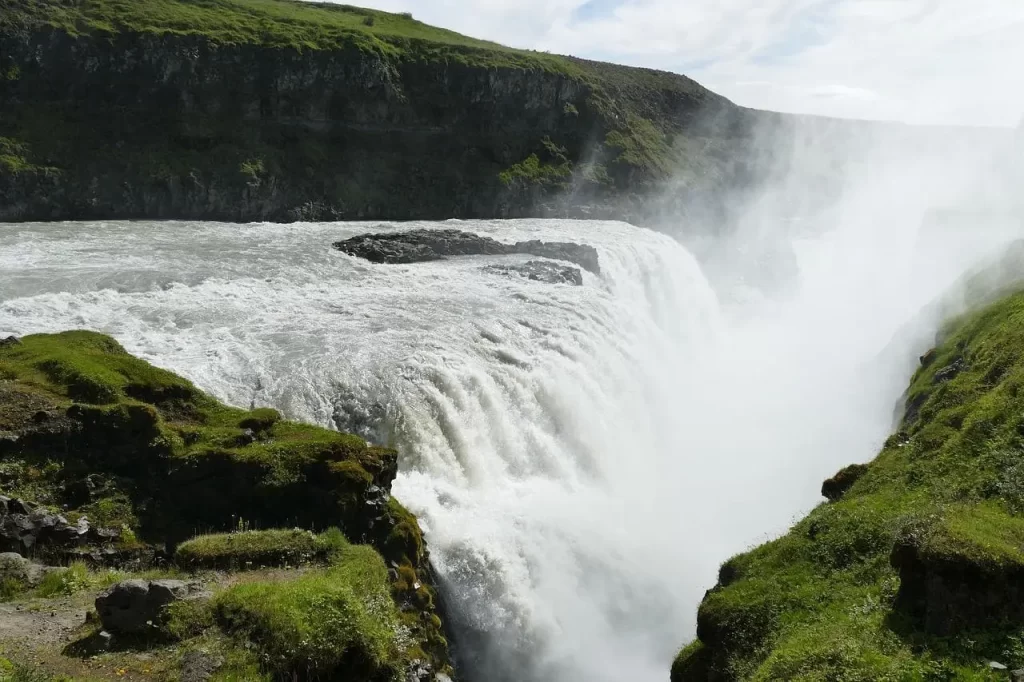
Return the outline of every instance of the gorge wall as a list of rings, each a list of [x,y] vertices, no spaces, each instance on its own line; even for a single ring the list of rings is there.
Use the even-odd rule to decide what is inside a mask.
[[[641,210],[639,198],[662,191],[667,180],[684,174],[683,193],[740,183],[749,170],[734,152],[753,128],[754,115],[682,76],[513,50],[425,26],[408,17],[351,8],[300,3],[218,0],[200,5],[178,1],[127,4],[105,0],[5,0],[0,13],[0,220],[119,218],[196,218],[226,220],[410,219],[576,215],[627,217]]]

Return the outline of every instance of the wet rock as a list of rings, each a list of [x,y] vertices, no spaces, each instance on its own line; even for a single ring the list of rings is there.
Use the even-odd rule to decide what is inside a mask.
[[[868,467],[862,464],[853,464],[842,469],[832,477],[823,482],[821,490],[821,494],[830,501],[834,502],[840,499],[858,479],[862,477],[867,471]]]
[[[951,380],[957,376],[964,368],[964,362],[962,359],[958,359],[949,365],[937,371],[933,379],[933,383],[943,383]]]
[[[405,678],[405,682],[425,682],[434,679],[432,667],[427,663],[419,659],[415,659],[409,663],[406,671]]]
[[[176,580],[162,580],[148,581],[132,579],[123,581],[107,589],[96,598],[95,607],[105,630],[118,634],[137,634],[147,631],[159,622],[162,611],[166,605],[189,597],[196,590],[187,582]]]
[[[12,335],[7,337],[0,340],[0,348],[2,348],[19,345],[21,344],[21,341],[15,336]]]
[[[599,259],[596,249],[588,245],[560,242],[544,242],[537,240],[517,242],[514,246],[517,252],[535,256],[571,262],[576,264],[586,270],[596,274],[600,273]]]
[[[443,260],[451,256],[523,254],[568,261],[597,274],[600,270],[597,250],[588,245],[559,242],[523,241],[512,244],[506,244],[487,237],[452,229],[434,230],[421,229],[404,232],[371,234],[361,235],[337,242],[333,246],[344,253],[376,263],[400,264]]]
[[[511,276],[519,276],[530,280],[543,282],[551,284],[568,284],[578,286],[583,284],[582,272],[577,268],[547,261],[529,261],[523,264],[493,265],[485,267],[484,271]]]

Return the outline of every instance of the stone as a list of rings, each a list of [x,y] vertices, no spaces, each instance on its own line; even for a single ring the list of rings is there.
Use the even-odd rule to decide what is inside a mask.
[[[7,337],[0,340],[0,348],[8,347],[13,346],[20,345],[22,341],[15,336],[12,335]]]
[[[600,274],[599,258],[596,249],[589,245],[561,242],[523,241],[512,244],[506,244],[488,237],[452,229],[430,230],[426,228],[403,232],[368,234],[360,235],[332,244],[335,248],[347,254],[376,263],[401,264],[442,260],[453,256],[522,254],[571,262],[595,274]]]
[[[35,508],[22,500],[0,497],[0,552],[14,552],[24,555],[33,555],[40,550],[55,550],[64,554],[83,548],[89,543],[108,543],[120,536],[117,531],[92,528],[87,518],[81,517],[72,525],[65,517],[42,508]]]
[[[485,267],[485,271],[504,275],[522,277],[534,281],[538,281],[553,284],[568,284],[580,287],[583,283],[582,272],[577,268],[548,261],[529,261],[523,264],[498,264]]]
[[[405,676],[405,682],[426,682],[433,679],[433,670],[430,664],[418,659],[414,659],[408,665]]]
[[[38,585],[50,569],[30,561],[18,553],[10,552],[0,553],[0,581],[7,580],[14,580],[30,588]]]
[[[95,607],[103,625],[104,629],[116,634],[139,634],[147,631],[159,622],[164,607],[173,602],[187,598],[193,590],[188,583],[178,580],[161,580],[149,581],[130,579],[116,584],[106,590],[96,598]]]
[[[224,663],[223,657],[212,655],[203,651],[194,650],[183,654],[180,665],[181,667],[180,682],[206,682]]]
[[[933,379],[933,383],[943,383],[951,380],[957,376],[964,368],[964,362],[962,359],[958,359],[949,365],[937,371]]]
[[[846,467],[839,471],[832,477],[823,482],[821,490],[821,494],[831,502],[838,501],[849,489],[858,480],[867,472],[868,468],[865,464],[854,464]]]

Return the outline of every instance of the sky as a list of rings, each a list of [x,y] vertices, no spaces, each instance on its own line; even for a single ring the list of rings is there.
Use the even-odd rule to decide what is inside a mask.
[[[421,21],[508,45],[684,73],[739,104],[758,108],[856,118],[900,120],[911,123],[1016,126],[1024,117],[1024,0],[346,0],[354,4],[391,11],[408,11]]]

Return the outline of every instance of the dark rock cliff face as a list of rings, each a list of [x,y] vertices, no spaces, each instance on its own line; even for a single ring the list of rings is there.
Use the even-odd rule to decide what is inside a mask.
[[[569,210],[551,205],[550,188],[532,178],[502,177],[503,172],[532,157],[562,174],[605,140],[615,115],[597,110],[591,85],[565,74],[546,71],[390,60],[359,48],[324,51],[245,45],[219,45],[203,37],[127,33],[73,36],[61,30],[36,29],[3,36],[0,87],[0,136],[15,146],[16,163],[0,164],[0,220],[116,218],[194,218],[229,220],[414,219],[521,216]],[[614,203],[650,179],[630,164],[613,162],[601,166],[601,181],[576,183],[573,205]],[[694,116],[706,103],[667,93],[647,104],[660,115]],[[714,107],[732,107],[708,92]]]

